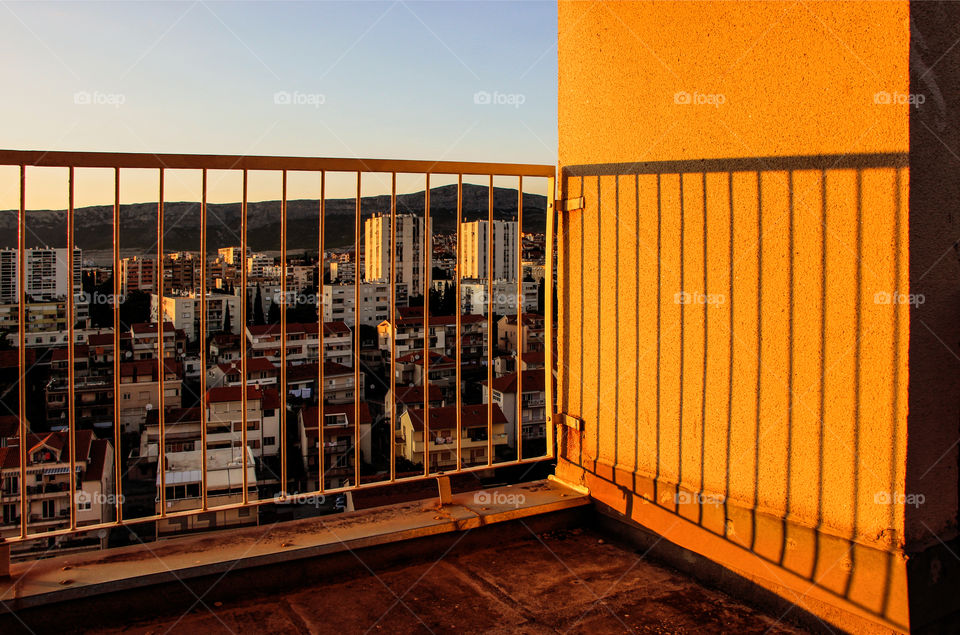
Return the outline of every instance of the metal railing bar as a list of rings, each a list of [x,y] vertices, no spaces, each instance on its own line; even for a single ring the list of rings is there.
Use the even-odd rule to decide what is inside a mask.
[[[248,422],[247,375],[247,341],[246,337],[247,321],[247,245],[248,171],[244,168],[242,182],[241,227],[241,307],[240,326],[241,360],[241,449],[242,480],[243,488],[242,496],[244,505],[249,502],[249,490],[247,468],[247,457],[248,439],[247,428]],[[287,342],[283,341],[280,345],[285,348]]]
[[[120,330],[121,326],[119,306],[120,290],[120,254],[119,250],[120,236],[120,168],[116,167],[114,171],[114,177],[113,240],[113,268],[112,272],[113,286],[113,297],[112,301],[113,313],[113,358],[114,380],[113,386],[114,418],[114,460],[116,497],[115,504],[117,522],[123,522],[122,500],[122,461],[120,460],[122,444],[119,389],[120,383]]]
[[[353,388],[354,418],[354,485],[358,485],[360,481],[360,388],[360,292],[362,272],[360,266],[361,207],[361,171],[356,171],[355,231],[354,302],[354,384]]]
[[[390,258],[390,323],[392,332],[390,338],[390,378],[388,384],[388,390],[390,402],[390,428],[389,433],[390,455],[390,481],[394,482],[396,478],[396,363],[396,335],[397,331],[396,316],[396,172],[392,172],[391,177],[391,196],[390,211],[391,215]]]
[[[462,470],[461,443],[462,409],[462,309],[461,286],[462,232],[462,186],[463,174],[458,174],[456,211],[457,215],[456,224],[455,290],[455,315],[456,367],[455,371],[456,391],[456,471]]]
[[[321,172],[321,180],[319,210],[319,229],[318,254],[319,262],[318,279],[319,298],[318,305],[318,351],[319,383],[317,387],[318,411],[318,428],[319,432],[318,443],[318,458],[319,475],[318,491],[322,493],[325,489],[324,448],[325,365],[326,356],[325,351],[324,285],[325,265],[325,172]],[[288,395],[284,395],[285,400]]]
[[[68,451],[70,466],[69,491],[70,499],[70,528],[75,530],[77,520],[76,515],[77,509],[76,486],[76,439],[75,400],[75,318],[76,290],[74,286],[74,274],[75,262],[74,258],[75,232],[74,206],[75,200],[74,170],[71,166],[68,170],[68,194],[67,235],[68,269],[70,278],[67,313],[68,318],[68,405]]]
[[[281,401],[279,405],[280,427],[279,443],[281,467],[281,493],[286,497],[287,489],[287,461],[286,446],[287,438],[286,429],[287,419],[286,415],[287,385],[287,317],[288,305],[287,282],[287,172],[285,169],[282,173],[281,228],[281,299],[281,342],[280,397]],[[264,449],[263,444],[264,425],[261,417],[260,433],[261,439],[261,453]],[[245,374],[244,383],[248,380]]]
[[[487,465],[493,465],[493,400],[492,396],[493,384],[493,367],[492,363],[493,355],[493,286],[494,266],[493,257],[494,229],[493,225],[494,195],[494,177],[491,173],[489,177],[488,194],[487,258],[487,391],[488,395],[487,414]]]
[[[28,371],[26,363],[26,255],[26,204],[25,200],[26,180],[26,167],[20,164],[19,177],[18,246],[18,258],[19,262],[18,281],[19,285],[18,328],[19,343],[18,358],[19,367],[18,394],[20,474],[20,535],[23,539],[27,534],[27,521],[29,513],[29,505],[26,486],[27,430],[26,407],[26,375]]]
[[[207,396],[206,373],[209,362],[207,343],[207,307],[206,303],[207,283],[207,183],[208,174],[206,169],[202,170],[200,232],[201,252],[201,283],[199,305],[200,309],[199,334],[200,354],[202,361],[200,377],[200,391],[201,401],[200,405],[201,425],[201,508],[206,511],[208,506],[207,477],[207,428],[208,424],[207,407],[208,400]],[[243,341],[245,344],[245,333]]]
[[[423,415],[424,455],[424,475],[429,475],[430,471],[429,460],[430,448],[429,393],[430,382],[429,378],[430,338],[429,308],[430,288],[430,272],[432,245],[432,234],[430,226],[430,172],[425,174],[425,196],[423,237],[424,242],[423,267],[421,278],[421,296],[423,300],[423,322],[424,326],[423,357],[424,368],[423,385],[424,406],[422,411]]]
[[[160,168],[159,174],[158,212],[157,227],[157,265],[155,269],[155,285],[158,296],[157,329],[158,343],[158,408],[159,430],[158,467],[160,478],[160,513],[162,517],[166,512],[165,471],[165,416],[164,383],[165,368],[164,355],[164,320],[162,304],[164,280],[163,269],[164,252],[163,247],[164,225],[164,169]]]

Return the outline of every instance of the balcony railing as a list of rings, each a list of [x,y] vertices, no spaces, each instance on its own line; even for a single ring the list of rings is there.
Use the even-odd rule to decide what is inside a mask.
[[[548,165],[411,160],[161,154],[24,151],[0,150],[0,166],[19,168],[19,206],[17,220],[17,254],[22,264],[27,248],[27,213],[28,173],[35,168],[65,168],[67,200],[66,237],[69,270],[74,270],[76,169],[112,169],[112,264],[113,298],[121,297],[120,236],[121,178],[125,170],[155,171],[158,177],[156,217],[156,277],[164,280],[164,242],[165,176],[170,170],[199,172],[201,184],[199,250],[202,255],[199,280],[208,281],[208,171],[228,171],[241,175],[243,187],[240,208],[240,254],[248,250],[248,185],[250,172],[271,171],[282,177],[282,199],[280,205],[280,260],[287,264],[287,173],[317,173],[320,177],[320,194],[316,220],[319,232],[318,257],[321,272],[325,266],[326,204],[327,174],[355,174],[356,202],[352,228],[357,244],[361,239],[361,187],[365,175],[378,174],[390,176],[390,322],[397,324],[396,243],[397,175],[423,175],[424,187],[423,289],[430,289],[433,236],[430,221],[431,175],[457,178],[455,298],[460,298],[464,177],[488,181],[488,221],[494,220],[494,178],[517,178],[517,229],[523,230],[523,178],[546,179],[546,280],[545,315],[553,316],[555,166]],[[157,514],[128,518],[124,516],[122,415],[122,401],[111,397],[115,457],[112,465],[114,520],[82,525],[83,532],[290,501],[287,454],[300,451],[287,447],[287,407],[278,408],[280,435],[278,473],[281,492],[273,497],[252,497],[247,469],[242,469],[242,501],[214,505],[208,496],[208,453],[200,452],[201,494],[196,509],[168,509],[166,470],[159,469]],[[422,475],[397,478],[397,445],[389,442],[389,470],[381,480],[361,479],[361,426],[356,424],[350,466],[352,487],[325,488],[327,453],[316,448],[319,475],[317,495],[518,464],[555,458],[554,436],[549,425],[544,455],[524,458],[519,402],[517,408],[516,458],[495,461],[494,443],[505,441],[507,434],[493,434],[493,404],[487,404],[486,464],[467,466],[460,448],[477,444],[461,435],[462,393],[456,392],[456,421],[443,421],[444,429],[455,429],[456,461],[450,469],[431,470],[433,447],[426,448]],[[69,527],[45,532],[28,532],[27,433],[41,431],[28,423],[26,381],[18,382],[19,404],[20,535],[6,540],[14,542],[79,534],[76,505],[70,505]],[[75,346],[67,346],[67,393],[64,426],[68,434],[70,473],[76,473],[78,391],[88,380],[75,376]],[[28,370],[25,340],[27,320],[26,267],[19,267],[18,325],[19,367],[22,377]],[[360,320],[360,273],[358,268],[354,284],[353,383],[359,385],[361,368]],[[201,354],[209,349],[207,291],[199,294],[197,337]],[[166,447],[166,431],[162,362],[155,358],[161,377],[157,402],[159,447]],[[232,319],[248,325],[247,267],[240,266],[240,314]],[[119,302],[111,301],[113,319],[112,350],[121,351]],[[287,349],[281,346],[278,383],[282,400],[287,394]],[[488,276],[486,333],[494,333],[493,276]],[[465,335],[461,323],[461,308],[457,306],[454,342],[478,343],[479,335]],[[247,391],[241,391],[242,447],[248,447]],[[322,299],[318,304],[318,352],[326,349]],[[121,355],[112,355],[113,379],[105,382],[119,393]],[[488,384],[493,381],[493,340],[488,338],[485,364]],[[240,375],[246,377],[252,346],[240,346]],[[403,337],[393,332],[389,378],[396,377],[397,340]],[[207,409],[201,406],[200,447],[207,448]],[[430,438],[430,405],[424,385],[424,437]],[[390,431],[397,430],[397,404],[386,404]],[[462,346],[456,349],[456,385],[462,386]],[[279,340],[287,340],[287,312],[281,307]],[[280,266],[281,295],[288,298],[288,270]],[[156,343],[165,337],[162,307],[158,311]],[[325,386],[323,355],[319,357],[317,386]],[[546,371],[547,401],[553,402],[552,372]],[[199,372],[200,396],[207,395],[207,372]],[[66,315],[75,315],[76,297],[68,293]],[[424,297],[423,328],[428,329],[430,316],[429,301]],[[67,320],[68,342],[76,342],[73,319]],[[354,400],[354,421],[361,421],[361,400]],[[423,343],[424,375],[429,377],[429,355]],[[546,319],[547,340],[553,341],[553,319]],[[76,499],[78,488],[72,480],[69,486],[70,500]],[[517,270],[522,273],[522,250],[516,249]],[[517,275],[517,296],[523,297],[522,275]],[[324,415],[320,411],[319,438],[324,439]],[[318,298],[323,298],[324,280],[319,276]],[[546,368],[552,368],[552,355],[548,346]],[[488,263],[493,260],[493,241],[489,241]],[[517,301],[518,321],[523,304]]]

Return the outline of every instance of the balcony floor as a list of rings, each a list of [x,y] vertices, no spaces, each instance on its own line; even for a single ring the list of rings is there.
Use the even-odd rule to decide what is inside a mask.
[[[285,593],[234,603],[211,603],[208,607],[199,605],[185,616],[130,624],[118,629],[85,631],[92,633],[361,633],[365,632],[414,633],[493,632],[506,633],[706,633],[796,633],[800,632],[719,592],[703,587],[690,578],[642,558],[640,554],[612,543],[590,530],[577,528],[527,535],[521,539],[480,549],[451,548],[444,558],[403,566],[357,565],[355,575]]]

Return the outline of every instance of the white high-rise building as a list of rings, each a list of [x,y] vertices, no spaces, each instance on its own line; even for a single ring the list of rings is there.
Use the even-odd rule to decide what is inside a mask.
[[[418,296],[423,294],[424,244],[424,218],[411,214],[396,215],[395,245],[396,249],[396,283],[405,287],[405,291],[408,296]],[[390,271],[391,215],[378,214],[365,221],[365,280],[369,282],[376,281],[389,283]],[[433,262],[428,262],[426,266],[431,266]]]
[[[78,248],[74,248],[74,259],[72,276],[69,269],[69,256],[67,248],[31,248],[26,250],[26,293],[34,302],[66,299],[71,292],[71,286],[74,294],[81,293],[82,251]],[[16,304],[19,300],[19,260],[17,250],[12,248],[0,249],[0,304]]]
[[[463,245],[460,254],[461,276],[465,278],[486,279],[491,268],[488,264],[489,249],[488,244],[489,230],[488,232],[489,221],[481,220],[461,223],[461,238]],[[516,281],[517,274],[518,223],[514,221],[493,220],[493,258],[491,275],[494,280]]]
[[[355,323],[356,319],[355,309],[356,289],[355,285],[325,285],[323,289],[323,318],[325,322],[342,321],[351,326]],[[390,288],[388,284],[382,283],[361,283],[360,288],[360,323],[375,327],[381,322],[389,317],[390,303]]]

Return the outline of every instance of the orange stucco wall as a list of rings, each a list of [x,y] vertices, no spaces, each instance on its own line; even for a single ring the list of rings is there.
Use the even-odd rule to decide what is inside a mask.
[[[894,629],[907,625],[906,590],[899,548],[929,539],[928,526],[948,540],[955,532],[957,492],[956,452],[918,479],[932,460],[910,463],[907,452],[929,454],[956,436],[957,381],[934,387],[948,404],[923,421],[909,419],[912,397],[911,358],[918,354],[913,319],[926,308],[911,303],[911,250],[918,247],[910,201],[910,5],[905,2],[671,2],[559,3],[559,130],[562,197],[584,197],[585,209],[560,214],[559,410],[584,420],[583,433],[564,426],[560,432],[560,476],[589,485],[601,502],[696,552],[724,550],[708,540],[735,543],[731,564],[787,587],[790,574],[824,594],[820,601],[875,618]],[[829,554],[826,536],[850,547]],[[922,513],[909,505],[909,496],[923,495]]]

